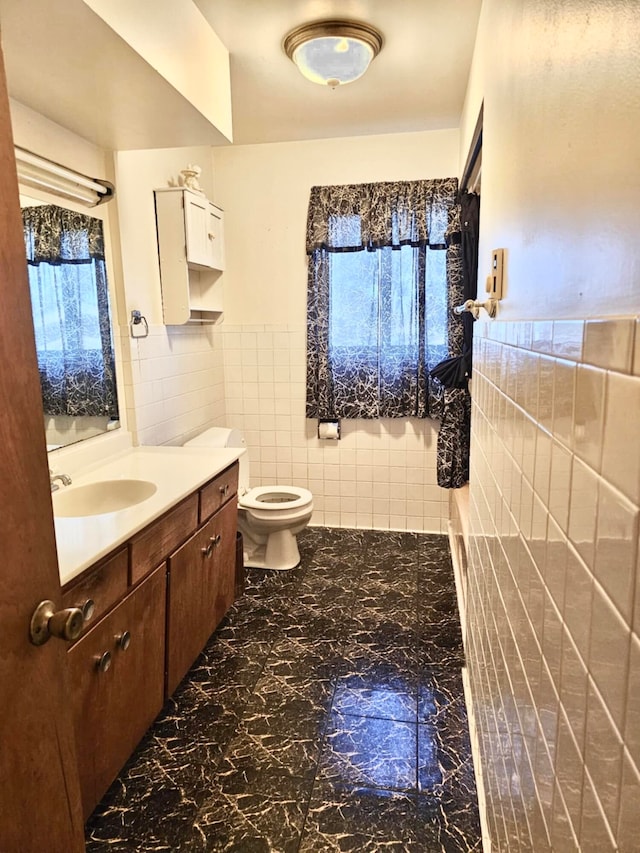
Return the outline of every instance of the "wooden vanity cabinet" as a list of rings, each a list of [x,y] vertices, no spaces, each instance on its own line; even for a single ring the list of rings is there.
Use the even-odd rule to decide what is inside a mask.
[[[70,648],[68,657],[74,709],[77,752],[85,819],[89,816],[163,706],[164,698],[166,573],[164,563],[130,593],[107,615]]]
[[[234,601],[238,463],[236,462],[132,537],[123,547],[64,586],[62,593],[64,606],[84,606],[89,598],[95,601],[94,615],[79,639],[69,647],[68,656],[80,778],[85,818],[89,816],[164,705],[164,699],[174,691]]]
[[[167,654],[167,695],[171,694],[181,681],[234,600],[235,574],[235,548],[237,525],[237,508],[235,500],[230,500],[168,559]]]

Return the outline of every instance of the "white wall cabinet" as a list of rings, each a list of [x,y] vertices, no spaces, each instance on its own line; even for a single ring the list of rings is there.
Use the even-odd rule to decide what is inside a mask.
[[[224,268],[224,212],[200,193],[184,188],[164,188],[154,191],[164,321],[166,325],[179,325],[191,322],[200,323],[220,322],[223,311],[223,287],[221,279]]]

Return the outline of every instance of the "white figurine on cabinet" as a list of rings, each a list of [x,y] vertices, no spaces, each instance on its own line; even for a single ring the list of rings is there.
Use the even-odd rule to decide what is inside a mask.
[[[180,172],[182,177],[181,184],[186,188],[201,193],[203,192],[199,184],[199,177],[201,173],[201,166],[188,164],[188,166]]]

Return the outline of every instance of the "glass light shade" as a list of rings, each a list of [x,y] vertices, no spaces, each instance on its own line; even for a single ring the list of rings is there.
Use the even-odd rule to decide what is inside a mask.
[[[303,43],[293,52],[293,60],[303,75],[312,82],[333,87],[352,82],[364,74],[373,58],[373,51],[369,45],[353,38],[335,37],[322,37]]]
[[[365,73],[371,61],[378,53],[382,46],[382,36],[378,31],[368,25],[350,21],[319,21],[314,23],[302,25],[288,34],[283,43],[284,50],[308,80],[321,85],[328,85],[333,88],[355,81]]]

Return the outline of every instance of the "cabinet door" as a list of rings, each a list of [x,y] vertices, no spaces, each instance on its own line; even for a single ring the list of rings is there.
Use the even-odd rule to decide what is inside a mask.
[[[184,206],[187,262],[197,266],[212,267],[212,254],[211,241],[209,237],[209,212],[210,204],[206,197],[184,192]]]
[[[68,651],[71,677],[78,761],[85,818],[89,816],[139,741],[162,708],[164,697],[166,569],[164,563]],[[104,668],[105,654],[110,655],[110,665]]]
[[[214,204],[209,202],[208,209],[208,220],[207,237],[209,242],[210,256],[210,265],[217,270],[224,270],[225,266],[224,241],[224,228],[223,211]]]
[[[179,684],[234,600],[235,543],[237,523],[237,507],[235,501],[231,501],[220,510],[189,540],[169,558],[167,645],[167,695],[171,694]]]

